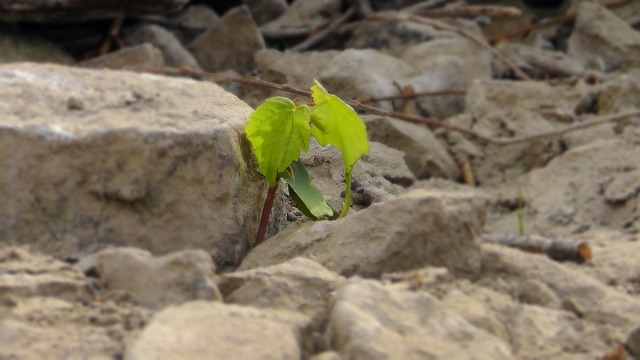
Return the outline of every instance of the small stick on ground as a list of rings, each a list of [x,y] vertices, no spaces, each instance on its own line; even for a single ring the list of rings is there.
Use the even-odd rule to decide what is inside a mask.
[[[573,20],[577,16],[577,12],[573,11],[556,17],[549,18],[539,23],[528,25],[524,27],[511,31],[497,39],[494,39],[494,42],[498,42],[501,40],[514,38],[540,29],[549,26]],[[613,0],[601,4],[605,7],[609,8],[613,8],[628,4],[632,0]]]
[[[334,32],[337,28],[343,24],[356,12],[356,8],[352,6],[341,16],[335,20],[324,29],[313,35],[301,43],[286,50],[289,52],[294,52],[306,50],[312,47],[327,37]]]
[[[124,16],[119,16],[114,18],[111,25],[109,33],[107,37],[102,44],[99,51],[99,55],[104,55],[108,53],[115,42],[118,49],[124,48],[124,44],[119,37],[120,32],[123,24]]]
[[[536,253],[544,253],[550,258],[557,261],[571,261],[579,263],[583,263],[592,259],[593,255],[591,247],[587,242],[582,242],[573,240],[566,238],[552,239],[540,236],[531,235],[529,236],[519,236],[483,233],[483,240],[486,242],[499,244],[520,249],[524,251]]]
[[[467,90],[444,89],[446,90],[415,92],[410,94],[404,93],[400,93],[396,95],[387,96],[379,97],[371,97],[359,101],[364,104],[381,101],[406,99],[422,97],[441,96],[450,96],[465,95]]]
[[[531,80],[531,78],[527,75],[514,63],[500,52],[490,45],[486,40],[468,32],[460,28],[454,27],[422,17],[414,15],[411,15],[407,18],[411,21],[427,25],[439,30],[454,32],[473,41],[483,47],[487,49],[499,60],[511,69],[516,77],[522,80]]]
[[[408,12],[416,12],[428,9],[430,9],[438,7],[454,1],[455,0],[429,0],[425,1],[422,1],[414,5],[409,6],[402,9],[401,10],[401,11]]]
[[[478,17],[503,18],[515,18],[521,16],[522,14],[520,10],[514,7],[507,6],[475,5],[466,5],[462,6],[456,6],[445,8],[414,11],[413,12],[419,15],[432,18],[445,17],[477,18]]]
[[[632,110],[632,111],[597,117],[587,120],[581,121],[565,127],[529,136],[518,137],[507,139],[497,139],[498,145],[505,146],[543,139],[557,137],[566,133],[610,122],[619,122],[631,117],[640,115],[640,110]]]

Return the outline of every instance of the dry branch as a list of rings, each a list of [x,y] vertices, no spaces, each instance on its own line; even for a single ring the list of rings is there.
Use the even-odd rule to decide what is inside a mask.
[[[633,110],[622,113],[615,114],[592,118],[558,129],[533,135],[506,139],[490,137],[465,128],[452,125],[444,121],[434,118],[428,118],[386,110],[371,106],[356,100],[347,100],[346,103],[356,109],[367,113],[391,117],[413,123],[427,125],[458,132],[476,139],[499,146],[504,146],[555,137],[574,131],[610,122],[619,122],[633,116],[640,116],[640,110]],[[276,84],[256,78],[249,78],[229,76],[224,74],[193,70],[188,68],[174,68],[167,67],[158,69],[150,69],[146,72],[166,75],[191,77],[198,80],[207,79],[219,83],[237,83],[277,90],[311,98],[311,92],[297,89],[287,85]]]
[[[551,239],[545,237],[532,235],[528,236],[518,236],[498,234],[483,233],[483,239],[485,242],[494,243],[511,247],[517,248],[524,251],[536,253],[544,253],[550,258],[557,261],[571,261],[581,263],[591,260],[593,256],[591,246],[586,242],[577,241],[566,238]]]
[[[395,95],[379,97],[372,97],[364,99],[359,102],[363,103],[369,103],[381,101],[396,100],[416,98],[421,97],[443,96],[447,96],[466,95],[466,90],[444,89],[446,90],[431,91],[408,93],[400,93]]]
[[[526,26],[512,31],[504,35],[497,39],[494,39],[494,42],[498,42],[503,39],[508,39],[520,36],[540,29],[549,26],[573,20],[577,16],[577,12],[573,11],[556,17],[549,18],[539,23]],[[620,6],[625,5],[631,2],[631,0],[613,0],[600,4],[605,7],[610,8],[614,8]]]
[[[463,6],[455,6],[437,9],[430,9],[414,11],[413,12],[419,15],[432,18],[437,17],[451,17],[474,18],[480,17],[501,18],[513,18],[521,16],[522,14],[520,10],[514,7],[507,6],[475,5],[467,5]]]
[[[334,32],[337,28],[343,24],[356,12],[356,8],[352,6],[345,13],[335,20],[325,28],[317,33],[311,36],[301,43],[288,49],[287,51],[292,52],[302,51],[307,49],[315,45],[321,41]]]

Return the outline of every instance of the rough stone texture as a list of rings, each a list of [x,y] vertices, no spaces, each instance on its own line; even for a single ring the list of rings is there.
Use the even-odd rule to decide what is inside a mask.
[[[283,52],[272,49],[260,50],[256,55],[256,59],[258,67],[261,72],[261,78],[267,77],[267,79],[288,84],[294,87],[302,89],[306,89],[313,85],[313,80],[320,75],[321,71],[332,59],[337,56],[340,52],[335,50],[323,51],[293,52]]]
[[[108,19],[122,15],[142,15],[158,13],[168,13],[178,10],[187,3],[187,0],[144,0],[140,1],[112,0],[89,1],[83,0],[34,0],[26,2],[9,0],[0,2],[0,20],[6,22],[17,22],[21,21],[38,22],[80,22],[98,19]]]
[[[314,261],[305,258],[299,257],[278,265],[221,275],[218,285],[226,302],[235,304],[266,308],[276,308],[300,312],[312,316],[324,310],[333,292],[345,279],[341,276],[329,271]]]
[[[392,289],[370,280],[353,279],[339,290],[330,314],[327,333],[332,345],[344,358],[351,359],[507,359],[513,358],[507,346],[492,335],[471,325],[460,317],[445,309],[436,298],[424,292],[401,291]]]
[[[629,167],[629,159],[640,159],[640,148],[635,144],[619,139],[597,140],[585,145],[574,147],[549,163],[545,168],[536,169],[525,175],[520,180],[526,204],[525,215],[528,232],[544,235],[570,235],[600,228],[616,229],[620,231],[632,232],[640,230],[640,209],[637,205],[640,200],[637,181],[626,181],[639,167]],[[493,231],[503,233],[517,232],[514,214],[510,213],[494,219],[488,227]],[[504,185],[504,189],[515,196],[515,186],[512,182]],[[554,179],[554,186],[549,186],[549,179]],[[609,200],[607,196],[612,196],[616,201]]]
[[[179,360],[216,359],[301,359],[300,340],[301,329],[309,322],[308,318],[299,314],[281,310],[259,309],[234,305],[227,305],[199,301],[184,304],[180,306],[167,308],[154,316],[150,323],[126,351],[125,360],[158,359],[162,358]]]
[[[404,20],[391,18],[383,20],[379,19],[364,21],[357,27],[346,46],[348,48],[363,49],[361,48],[375,49],[386,54],[398,56],[411,47],[420,44],[436,39],[447,38],[458,38],[457,34],[447,31],[437,30],[432,26]]]
[[[60,47],[44,39],[36,37],[22,35],[14,33],[4,32],[0,32],[0,63],[25,62],[43,62],[63,64],[70,64],[74,62],[74,59]]]
[[[135,46],[130,46],[102,56],[96,57],[80,63],[79,66],[91,68],[103,68],[129,70],[141,70],[159,68],[165,66],[165,61],[161,51],[154,46],[148,43]]]
[[[626,23],[604,7],[594,2],[582,1],[579,7],[574,30],[570,38],[568,51],[569,55],[580,61],[587,67],[601,71],[608,72],[615,69],[631,67],[640,65],[640,33]]]
[[[19,301],[7,306],[6,301],[0,307],[0,358],[25,360],[38,359],[107,359],[122,358],[124,351],[123,339],[140,330],[145,324],[149,316],[148,312],[128,304],[100,303],[92,303],[86,306],[49,297],[34,297],[29,299]]]
[[[388,96],[397,94],[398,90],[393,83],[415,73],[415,69],[403,61],[371,49],[360,50],[348,49],[332,58],[319,75],[318,80],[332,93],[344,99],[366,99],[372,97]],[[386,101],[376,103],[381,107],[391,109],[391,102]]]
[[[357,162],[352,175],[352,204],[354,208],[366,207],[373,203],[380,202],[394,197],[402,192],[416,181],[415,177],[405,163],[403,153],[379,143],[371,141],[369,154]],[[333,146],[322,147],[314,139],[310,145],[309,152],[300,156],[302,160],[314,181],[314,185],[324,194],[327,201],[335,210],[341,209],[344,201],[344,166],[341,152]]]
[[[45,253],[66,258],[80,257],[112,245],[135,246],[160,254],[187,248],[200,248],[210,253],[219,267],[239,262],[254,239],[267,182],[259,175],[243,131],[251,108],[214,84],[123,72],[83,70],[47,65],[22,64],[0,67],[0,196],[4,204],[0,209],[0,241],[27,244]]]
[[[483,270],[481,284],[503,294],[508,294],[521,302],[571,313],[567,314],[547,312],[544,319],[541,311],[530,310],[529,322],[534,328],[546,330],[526,330],[526,321],[519,325],[523,331],[543,339],[537,340],[524,336],[519,340],[523,346],[526,341],[534,341],[538,352],[554,348],[558,352],[570,349],[578,353],[590,350],[593,355],[605,352],[607,345],[624,343],[627,336],[640,322],[640,301],[637,297],[618,292],[586,274],[578,268],[559,264],[545,257],[493,245],[484,245]],[[562,335],[566,341],[544,341],[549,334],[546,329]],[[551,317],[564,317],[571,321],[564,324],[553,324]],[[595,324],[600,331],[590,330]],[[526,346],[522,354],[528,354]],[[538,286],[531,286],[533,280]],[[521,336],[515,330],[513,335]],[[559,329],[565,327],[564,333]],[[545,293],[549,295],[539,296]]]
[[[34,254],[22,248],[14,247],[1,247],[0,252],[0,298],[11,297],[51,296],[70,301],[86,300],[88,296],[85,286],[85,279],[82,273],[70,265],[47,256]]]
[[[188,47],[203,68],[209,71],[222,71],[231,69],[243,74],[252,71],[256,66],[254,57],[257,52],[265,48],[264,40],[251,15],[249,9],[245,6],[240,6],[228,12],[210,29],[195,39]]]
[[[430,41],[413,46],[406,50],[400,57],[417,70],[417,75],[398,81],[402,87],[411,86],[415,92],[420,92],[459,89],[467,89],[475,79],[490,79],[492,75],[492,57],[489,52],[469,40],[461,38],[443,38]],[[428,112],[432,116],[439,118],[447,118],[464,111],[464,96],[458,96],[422,97],[416,100],[421,110]]]
[[[173,67],[188,67],[194,69],[201,69],[194,56],[185,49],[177,38],[172,33],[157,25],[144,25],[134,30],[124,38],[124,43],[130,46],[149,43],[158,48],[162,54],[166,65]]]
[[[418,179],[424,179],[436,177],[455,180],[460,177],[460,172],[456,162],[428,128],[391,118],[379,116],[362,116],[367,128],[367,132],[370,140],[377,141],[405,153],[405,159],[410,169]]]
[[[102,251],[96,255],[96,269],[99,276],[107,288],[127,291],[138,305],[154,309],[159,309],[171,305],[175,305],[194,300],[222,300],[219,292],[214,283],[215,279],[215,267],[209,255],[201,250],[187,250],[173,253],[160,257],[154,258],[149,252],[133,248],[117,248]]]
[[[498,46],[499,51],[506,56],[520,68],[534,78],[542,79],[546,76],[560,77],[585,75],[587,69],[581,63],[562,52],[538,48],[515,43],[505,43]],[[497,77],[506,77],[512,70],[508,67],[500,60],[494,59],[494,66]]]
[[[283,31],[300,31],[300,35],[308,34],[313,30],[327,23],[333,15],[337,15],[340,9],[340,1],[336,0],[298,0],[292,3],[281,16],[261,26],[261,32],[267,36],[273,36]]]
[[[484,219],[484,206],[486,199],[471,189],[446,183],[426,182],[424,188],[415,188],[394,199],[374,205],[336,221],[322,221],[295,226],[291,226],[252,250],[243,261],[239,269],[243,270],[281,263],[297,256],[309,256],[330,270],[348,276],[356,274],[373,278],[385,272],[409,270],[429,265],[442,266],[454,271],[473,272],[479,269],[480,253],[479,236]]]
[[[279,17],[287,10],[289,5],[286,0],[243,0],[243,3],[247,5],[251,11],[253,17],[258,25],[264,24]]]

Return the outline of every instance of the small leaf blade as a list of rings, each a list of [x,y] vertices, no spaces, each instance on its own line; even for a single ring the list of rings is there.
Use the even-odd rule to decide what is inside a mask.
[[[288,183],[291,197],[301,211],[307,216],[313,220],[333,219],[337,217],[336,212],[326,202],[322,193],[312,185],[310,176],[307,171],[303,163],[299,161],[295,161],[290,165],[291,172],[287,171],[280,174],[283,179]]]
[[[260,171],[267,179],[271,187],[276,185],[278,174],[288,168],[292,162],[298,159],[301,151],[308,151],[311,133],[310,124],[310,111],[306,105],[297,106],[289,99],[282,97],[273,97],[268,99],[255,110],[249,117],[249,121],[245,129],[248,139],[251,143],[259,163]]]
[[[358,159],[369,153],[369,146],[367,138],[366,126],[355,111],[338,97],[330,93],[316,80],[315,85],[310,88],[313,90],[312,96],[316,105],[311,114],[311,121],[313,125],[311,132],[322,146],[330,144],[338,148],[342,151],[345,165],[345,169],[354,166]]]

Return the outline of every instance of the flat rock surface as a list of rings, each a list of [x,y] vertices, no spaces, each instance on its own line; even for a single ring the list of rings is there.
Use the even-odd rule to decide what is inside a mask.
[[[214,85],[148,75],[106,71],[98,72],[45,65],[22,64],[0,66],[0,169],[0,194],[6,206],[0,207],[0,240],[28,244],[49,254],[65,257],[78,257],[109,245],[125,244],[144,248],[154,253],[166,253],[188,245],[205,249],[221,265],[238,262],[255,235],[264,184],[253,164],[243,130],[251,109],[232,95]]]

